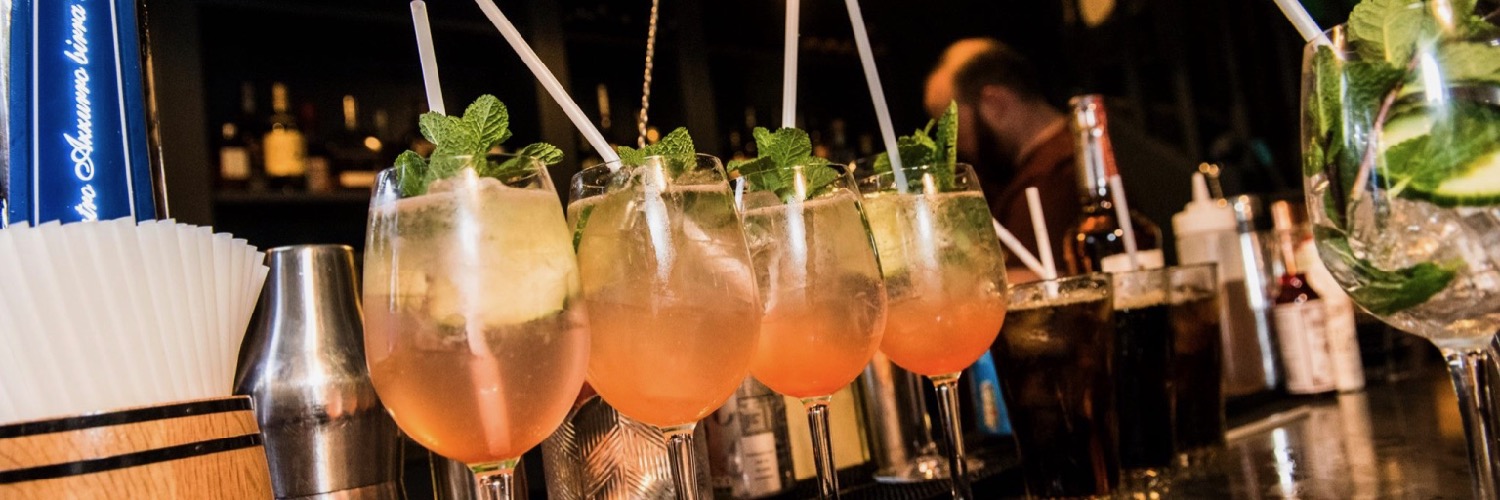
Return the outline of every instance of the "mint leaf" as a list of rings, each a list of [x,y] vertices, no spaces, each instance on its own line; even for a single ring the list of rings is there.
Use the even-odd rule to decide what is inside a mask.
[[[477,142],[487,150],[503,142],[512,136],[508,127],[509,123],[508,109],[494,95],[482,95],[465,109],[462,120],[476,134]]]
[[[956,102],[950,101],[949,105],[942,116],[936,121],[936,134],[934,138],[935,154],[934,163],[939,167],[936,172],[940,184],[946,189],[951,188],[954,184],[957,160],[957,137],[958,131]]]
[[[1443,45],[1437,55],[1443,78],[1448,82],[1467,82],[1500,83],[1500,48],[1487,43],[1473,42],[1458,42]]]
[[[531,173],[521,158],[512,158],[498,164],[488,161],[489,151],[511,137],[508,112],[504,104],[492,95],[482,95],[466,109],[462,117],[449,116],[433,112],[424,113],[419,118],[419,131],[436,146],[429,161],[410,151],[398,156],[395,167],[402,169],[402,190],[404,196],[414,196],[426,193],[429,183],[452,176],[465,167],[473,167],[480,176],[496,178],[505,181],[514,180],[517,176]],[[554,164],[562,160],[562,151],[546,143],[535,143],[521,149],[519,156],[533,157],[545,164]]]
[[[795,128],[782,128],[772,133],[762,127],[757,127],[754,132],[758,150],[758,156],[771,158],[778,167],[785,168],[801,163],[806,163],[806,160],[812,158],[812,145],[808,133]]]
[[[461,119],[434,112],[422,113],[419,119],[419,130],[424,138],[436,145],[449,142],[450,130],[461,123]]]
[[[1451,101],[1442,116],[1436,116],[1429,134],[1405,142],[1387,151],[1385,168],[1387,175],[1408,183],[1408,188],[1419,194],[1430,194],[1445,181],[1466,174],[1480,157],[1492,152],[1500,140],[1500,112],[1485,105],[1464,101]]]
[[[747,183],[747,187],[752,190],[773,192],[784,202],[812,199],[828,191],[841,175],[839,171],[830,166],[826,160],[813,156],[810,136],[804,131],[793,128],[782,128],[773,132],[758,126],[753,132],[757,146],[758,155],[756,159],[731,162],[728,170],[738,173]]]
[[[395,164],[402,197],[410,197],[425,194],[427,187],[426,179],[428,166],[426,160],[414,151],[408,150],[401,153],[395,160]]]
[[[1364,0],[1355,6],[1349,17],[1347,26],[1350,40],[1362,58],[1378,59],[1403,68],[1411,58],[1419,40],[1434,33],[1436,26],[1423,2],[1410,0]]]
[[[585,206],[580,210],[578,218],[575,222],[572,242],[574,251],[576,252],[582,240],[583,232],[596,205],[591,204]]]
[[[1319,227],[1314,230],[1322,244],[1318,245],[1320,257],[1329,262],[1339,262],[1353,274],[1354,281],[1358,286],[1347,290],[1354,302],[1377,316],[1388,316],[1422,304],[1447,287],[1456,276],[1457,265],[1453,263],[1421,263],[1414,266],[1392,271],[1377,268],[1368,261],[1356,258],[1345,236],[1335,230]]]
[[[689,169],[696,164],[696,148],[686,128],[679,127],[661,138],[658,142],[639,149],[623,146],[616,147],[621,163],[627,166],[642,166],[649,156],[660,156],[665,159],[668,167],[675,173],[680,173]]]

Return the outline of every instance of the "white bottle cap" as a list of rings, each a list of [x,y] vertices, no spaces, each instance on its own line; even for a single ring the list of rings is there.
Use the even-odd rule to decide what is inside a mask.
[[[1185,205],[1184,210],[1173,215],[1172,222],[1174,233],[1179,237],[1209,232],[1235,231],[1236,224],[1233,212],[1224,200],[1210,198],[1205,178],[1202,173],[1194,173],[1192,178],[1194,199]]]

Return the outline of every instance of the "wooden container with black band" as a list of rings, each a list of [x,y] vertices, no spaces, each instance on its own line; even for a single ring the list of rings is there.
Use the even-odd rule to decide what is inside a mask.
[[[249,397],[231,397],[176,403],[0,426],[0,499],[119,498],[267,499],[272,497],[268,465]]]

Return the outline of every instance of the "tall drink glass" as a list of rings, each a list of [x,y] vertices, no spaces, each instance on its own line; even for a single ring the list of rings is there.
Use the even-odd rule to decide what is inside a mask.
[[[1304,53],[1302,115],[1303,172],[1306,200],[1320,256],[1329,270],[1357,305],[1394,327],[1431,340],[1447,360],[1466,432],[1475,498],[1500,498],[1500,460],[1490,391],[1491,355],[1487,347],[1500,329],[1500,192],[1494,181],[1500,174],[1500,107],[1495,99],[1500,86],[1469,63],[1500,60],[1500,39],[1493,24],[1472,12],[1453,12],[1464,2],[1421,2],[1413,8],[1371,13],[1379,26],[1423,26],[1405,37],[1392,37],[1365,24],[1334,28],[1326,33],[1328,44],[1310,43]]]
[[[1106,498],[1115,493],[1119,480],[1117,421],[1115,410],[1114,315],[1110,275],[1097,273],[1013,286],[1008,317],[992,350],[1018,445],[1028,495],[1041,498]]]
[[[365,349],[372,382],[383,403],[403,432],[429,449],[470,466],[484,498],[511,499],[511,473],[522,454],[550,435],[564,419],[584,379],[590,345],[585,318],[578,305],[579,277],[563,212],[544,165],[523,158],[524,172],[503,180],[478,176],[483,162],[498,162],[504,159],[466,156],[432,159],[461,165],[456,176],[433,182],[425,194],[402,198],[400,173],[392,168],[379,173],[371,204],[364,264],[363,295],[366,317]]]
[[[639,165],[606,164],[586,169],[573,177],[568,214],[577,250],[583,295],[591,326],[592,351],[588,364],[588,382],[606,402],[626,416],[657,427],[666,434],[679,499],[698,497],[692,458],[692,432],[697,422],[725,403],[746,376],[755,353],[762,313],[754,273],[739,216],[720,160],[703,154],[684,160],[653,155]]]
[[[1175,410],[1174,439],[1180,466],[1191,467],[1205,462],[1212,452],[1225,444],[1224,386],[1220,305],[1215,263],[1204,263],[1167,268],[1170,307],[1168,314],[1171,327],[1173,357],[1171,371]]]
[[[828,410],[833,393],[852,383],[878,350],[886,318],[886,294],[874,248],[860,202],[860,195],[845,165],[814,165],[792,169],[791,193],[746,189],[744,177],[736,180],[740,205],[743,209],[745,230],[765,307],[758,347],[750,370],[754,377],[780,394],[799,398],[807,409],[821,498],[838,498],[837,470],[832,456]],[[811,176],[837,175],[836,179],[811,194],[808,169],[826,169]]]
[[[1007,288],[1004,260],[978,180],[969,164],[958,164],[951,174],[932,166],[903,166],[909,185],[901,190],[890,172],[878,173],[861,165],[859,188],[880,259],[890,304],[880,350],[902,369],[928,377],[937,389],[943,426],[950,449],[949,468],[953,497],[971,498],[961,432],[957,382],[963,370],[977,361],[994,340],[1006,316]]]

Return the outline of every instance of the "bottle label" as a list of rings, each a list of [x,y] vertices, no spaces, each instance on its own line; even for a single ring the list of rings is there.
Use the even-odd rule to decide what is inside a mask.
[[[1326,309],[1326,331],[1336,386],[1339,391],[1354,391],[1364,388],[1365,382],[1362,361],[1359,347],[1352,301],[1323,299],[1322,301]]]
[[[220,149],[220,176],[226,180],[241,181],[250,178],[250,157],[246,148],[226,146]]]
[[[4,197],[10,220],[31,222],[105,220],[128,216],[144,221],[155,216],[145,117],[143,76],[134,0],[21,0],[3,3],[6,9],[3,35],[8,50],[0,54],[0,78],[6,78],[2,99],[8,112],[2,115],[7,121],[3,134],[8,140],[6,174],[0,177],[0,197]]]
[[[1294,394],[1312,394],[1334,390],[1334,382],[1326,331],[1324,304],[1321,300],[1310,300],[1302,303],[1282,304],[1274,307],[1273,315],[1286,373],[1285,379],[1288,392]]]
[[[1129,272],[1133,270],[1128,252],[1107,256],[1100,260],[1100,268],[1102,272],[1110,273]],[[1164,268],[1164,253],[1159,249],[1138,251],[1139,268],[1144,270]]]
[[[263,145],[266,175],[273,177],[297,177],[305,174],[305,147],[302,134],[296,131],[281,129],[272,129],[265,137]]]
[[[781,490],[781,476],[774,432],[765,432],[746,436],[740,439],[740,458],[742,462],[741,470],[744,478],[744,492],[749,496],[761,496],[776,493]]]

